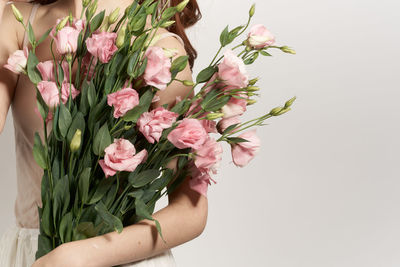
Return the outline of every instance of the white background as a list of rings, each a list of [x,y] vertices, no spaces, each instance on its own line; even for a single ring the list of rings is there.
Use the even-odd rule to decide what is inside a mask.
[[[218,48],[219,33],[228,23],[231,28],[247,21],[247,10],[253,2],[258,6],[253,22],[263,24],[275,34],[278,44],[291,46],[298,52],[295,56],[273,51],[273,57],[261,59],[249,69],[252,77],[260,76],[261,97],[256,105],[249,108],[246,118],[250,119],[268,112],[271,108],[280,105],[293,96],[298,96],[292,111],[280,117],[271,119],[265,127],[256,129],[262,141],[262,147],[257,157],[245,168],[238,168],[232,164],[227,145],[219,174],[214,177],[218,183],[209,187],[209,212],[206,230],[197,238],[172,250],[179,267],[227,266],[232,267],[252,266],[291,267],[383,267],[400,266],[400,156],[400,109],[399,105],[400,35],[399,2],[394,0],[350,0],[322,1],[313,0],[293,1],[283,0],[227,1],[199,0],[204,15],[202,21],[190,31],[190,36],[199,53],[195,72],[207,64]],[[13,221],[13,207],[15,195],[15,159],[12,121],[10,115],[4,133],[0,138],[0,168],[2,172],[0,183],[1,230]]]

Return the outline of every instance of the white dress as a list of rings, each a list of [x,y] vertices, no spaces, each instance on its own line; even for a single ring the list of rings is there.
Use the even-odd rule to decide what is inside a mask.
[[[43,171],[35,162],[32,151],[34,140],[34,134],[37,130],[43,141],[43,134],[41,118],[35,113],[36,101],[36,90],[34,86],[25,75],[20,75],[15,90],[13,101],[11,105],[14,125],[17,177],[17,195],[15,203],[15,222],[6,229],[0,240],[0,267],[31,267],[35,260],[35,256],[37,249],[37,242],[39,231],[39,222],[37,206],[42,206],[40,190]],[[163,253],[134,263],[122,265],[126,267],[130,266],[139,267],[175,267],[176,265],[174,258],[170,250],[167,250]],[[39,4],[34,4],[29,19],[32,25]],[[171,36],[175,37],[183,44],[182,40],[178,35],[171,33],[161,34],[160,39]],[[25,33],[24,40],[24,45],[28,44],[27,36]]]

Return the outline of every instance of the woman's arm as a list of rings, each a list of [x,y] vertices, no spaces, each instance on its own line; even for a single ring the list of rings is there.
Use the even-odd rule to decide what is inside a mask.
[[[168,206],[153,214],[153,217],[159,221],[166,244],[163,241],[159,236],[157,230],[153,221],[145,219],[133,225],[125,227],[121,233],[111,232],[104,235],[82,240],[66,243],[62,245],[38,261],[32,267],[47,266],[63,266],[106,267],[133,262],[161,253],[166,250],[184,243],[193,239],[200,235],[203,231],[206,224],[208,212],[208,203],[207,198],[193,190],[189,186],[189,178],[188,176],[176,190],[168,195],[169,202]],[[176,96],[185,97],[189,92],[189,87],[184,86],[180,83],[175,81],[169,85],[167,89],[157,92],[161,99],[153,105],[154,108],[162,105],[166,103],[171,104],[175,103]],[[156,45],[166,48],[178,48],[178,56],[186,54],[184,49],[175,38],[171,37],[159,41]],[[177,75],[177,79],[184,80],[192,80],[192,74],[188,65],[186,69]],[[169,163],[168,167],[176,170],[176,159]],[[68,263],[64,261],[68,258]]]
[[[9,55],[19,49],[16,31],[14,26],[16,21],[11,10],[10,5],[6,5],[6,0],[0,0],[0,69],[0,134],[2,133],[8,112],[9,108],[11,104],[14,93],[14,89],[17,83],[18,75],[8,70],[3,67],[7,62]]]

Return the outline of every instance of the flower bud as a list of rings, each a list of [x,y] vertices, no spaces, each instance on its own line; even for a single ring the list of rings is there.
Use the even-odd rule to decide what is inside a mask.
[[[122,26],[118,33],[116,41],[116,45],[119,49],[120,48],[123,46],[125,39],[126,29],[126,25],[125,25],[123,26]]]
[[[255,86],[249,86],[248,88],[247,86],[247,91],[250,92],[258,91],[261,89],[259,87]]]
[[[107,31],[109,27],[109,22],[108,24],[109,19],[107,18],[109,18],[107,15],[103,23],[100,28],[100,32],[107,32]]]
[[[273,109],[272,109],[269,114],[273,116],[277,116],[279,115],[279,111],[280,112],[285,108],[281,107],[277,107]]]
[[[124,126],[124,130],[128,130],[132,128],[132,124],[128,125],[126,125]]]
[[[71,63],[72,61],[72,54],[71,53],[67,53],[66,56],[66,58],[67,62]]]
[[[89,7],[88,6],[90,17],[91,17],[95,14],[98,6],[98,0],[95,0],[95,2],[91,3]]]
[[[247,100],[247,105],[252,105],[256,103],[258,101],[254,99],[247,99],[246,102]]]
[[[296,54],[295,50],[292,49],[286,46],[282,46],[284,47],[280,47],[280,50],[286,53],[292,54]]]
[[[249,52],[253,49],[249,46],[246,46],[245,51],[247,52]]]
[[[167,58],[171,58],[176,56],[177,54],[178,56],[178,50],[176,48],[170,49],[172,48],[163,48],[164,54]]]
[[[77,129],[71,141],[70,145],[70,149],[73,154],[75,152],[80,148],[81,144],[81,134],[82,134],[80,129]]]
[[[91,0],[82,0],[82,6],[85,8],[90,4]]]
[[[285,108],[281,110],[277,115],[278,116],[283,114],[291,110],[290,108]]]
[[[185,80],[181,83],[183,83],[183,85],[188,86],[193,86],[194,84],[194,82],[193,81]]]
[[[181,3],[176,6],[176,8],[178,12],[182,12],[186,6],[189,2],[189,0],[185,0],[181,2]]]
[[[23,17],[19,10],[16,8],[14,4],[11,4],[12,10],[14,15],[17,20],[18,21],[22,23],[23,23]]]
[[[176,22],[171,20],[169,21],[167,21],[160,25],[161,28],[167,28],[174,24]]]
[[[249,11],[249,16],[252,17],[254,16],[255,12],[255,5],[254,3],[251,7],[251,9]]]
[[[214,112],[216,113],[210,113],[206,115],[206,119],[209,120],[214,120],[220,118],[224,116],[224,113],[220,113]]]
[[[247,95],[250,97],[256,95],[256,94],[251,92],[247,92]]]
[[[65,17],[56,27],[56,31],[60,31],[63,27],[64,28],[67,23],[69,19],[69,16]]]
[[[108,24],[110,25],[114,24],[117,20],[119,16],[120,8],[118,7],[109,15],[108,20]]]
[[[255,78],[249,81],[250,86],[251,85],[253,85],[257,83],[259,79],[260,78]]]
[[[296,97],[293,97],[293,98],[289,100],[286,102],[284,107],[285,109],[290,107],[293,103],[295,101]]]
[[[73,25],[74,20],[71,10],[69,13],[69,24],[72,25]]]

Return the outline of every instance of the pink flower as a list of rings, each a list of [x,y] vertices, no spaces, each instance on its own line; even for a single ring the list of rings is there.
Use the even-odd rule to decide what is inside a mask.
[[[186,148],[190,147],[194,149],[199,149],[202,144],[206,141],[208,135],[202,124],[199,120],[190,118],[184,118],[178,126],[169,133],[167,137],[170,142],[175,146],[180,149]]]
[[[232,149],[231,152],[233,161],[236,166],[243,167],[248,164],[249,161],[254,158],[254,157],[257,153],[260,147],[260,140],[256,134],[256,130],[254,129],[249,131],[245,132],[238,136],[239,137],[248,140],[248,142],[243,142],[237,143],[232,145]]]
[[[211,177],[208,172],[204,172],[200,170],[194,165],[192,161],[191,161],[188,166],[191,173],[191,177],[189,181],[189,185],[191,189],[199,193],[205,197],[207,197],[208,185],[212,185],[210,181],[212,181],[216,184],[217,182],[211,178]]]
[[[248,96],[244,94],[238,94],[238,96],[243,97],[245,97],[245,99],[242,98],[238,99],[240,98],[231,97],[227,104],[222,107],[221,110],[224,114],[223,118],[229,118],[235,116],[241,115],[246,111],[247,107],[247,103],[246,98],[247,100]]]
[[[102,63],[106,63],[109,62],[113,55],[118,49],[115,43],[117,37],[117,33],[113,32],[101,32],[99,33],[93,33],[91,37],[86,40],[87,50],[88,48],[89,53],[98,58]]]
[[[57,86],[55,82],[49,81],[42,81],[37,84],[37,87],[44,101],[47,105],[48,107],[53,108],[59,104],[59,91]]]
[[[248,44],[252,47],[256,49],[261,49],[265,47],[273,45],[275,43],[275,39],[271,32],[266,29],[266,27],[261,24],[257,24],[253,26],[252,27],[248,35]]]
[[[131,88],[124,88],[118,91],[107,95],[107,104],[110,106],[114,106],[114,117],[117,118],[124,116],[128,111],[132,109],[139,104],[139,96],[136,90],[135,90]]]
[[[172,125],[176,120],[179,114],[169,111],[162,107],[159,107],[149,112],[144,112],[139,118],[137,122],[138,127],[140,132],[144,135],[148,142],[153,143],[156,141],[158,142],[162,134],[162,131],[172,126]]]
[[[27,63],[28,53],[28,48],[26,47],[25,46],[23,50],[16,50],[8,59],[7,64],[4,65],[4,68],[6,68],[11,71],[17,74],[22,73],[26,67]]]
[[[167,57],[166,57],[162,48],[154,46],[150,46],[145,53],[145,55],[147,58],[147,65],[144,74],[144,79],[147,85],[150,85],[162,90],[166,89],[167,85],[171,80],[171,74],[170,70],[171,66],[171,60]]]
[[[73,53],[76,52],[77,48],[78,37],[80,32],[81,31],[73,27],[67,26],[66,26],[56,33],[58,34],[54,37],[54,39],[58,53],[61,54]]]
[[[219,121],[217,125],[218,132],[222,134],[228,127],[234,124],[242,123],[241,122],[239,119],[239,115],[238,115],[227,118],[224,118]],[[231,132],[234,133],[235,131]]]
[[[217,133],[216,123],[217,125],[216,121],[212,120],[211,120],[204,119],[200,120],[203,126],[208,133]]]
[[[65,104],[67,102],[70,95],[70,84],[71,86],[71,90],[72,96],[71,94],[72,99],[75,99],[78,94],[79,96],[80,91],[76,90],[76,89],[73,84],[71,84],[67,82],[63,82],[62,84],[61,91],[61,96],[62,102]]]
[[[236,89],[247,87],[249,78],[245,68],[245,65],[241,59],[234,54],[232,50],[227,50],[224,54],[224,58],[222,62],[218,66],[218,77],[222,80],[222,83],[227,86],[223,90]]]
[[[37,64],[37,68],[39,71],[44,81],[53,81],[55,82],[54,68],[54,64],[53,60],[49,60],[47,61],[41,62]],[[64,82],[69,81],[69,67],[67,62],[65,61],[64,60],[61,64],[64,74]]]
[[[121,138],[115,139],[113,143],[108,146],[105,150],[105,154],[104,159],[100,160],[99,163],[104,172],[106,177],[115,175],[117,171],[127,171],[131,172],[135,170],[138,165],[147,159],[147,150],[143,149],[143,150],[136,154],[136,150],[133,144],[128,140]]]
[[[216,173],[219,165],[218,165],[222,157],[222,154],[223,150],[221,144],[218,142],[213,138],[209,136],[208,137],[207,139],[204,143],[199,149],[194,150],[195,154],[196,154],[194,162],[197,168],[208,172],[210,171],[214,173]]]

